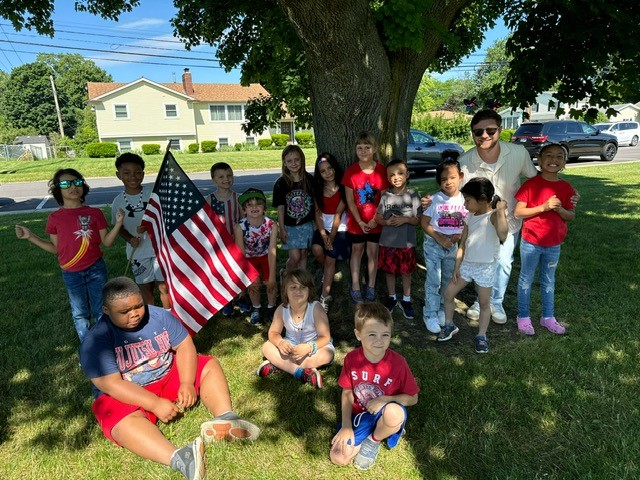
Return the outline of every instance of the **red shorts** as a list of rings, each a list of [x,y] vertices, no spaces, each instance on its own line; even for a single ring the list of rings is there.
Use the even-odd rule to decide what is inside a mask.
[[[379,250],[378,263],[378,269],[390,274],[409,274],[414,272],[417,267],[416,255],[414,247],[404,248],[397,248],[381,246]]]
[[[247,258],[249,262],[260,274],[264,282],[268,282],[270,272],[268,260],[268,255],[263,255],[263,256]]]
[[[102,394],[92,403],[92,410],[106,438],[117,444],[111,435],[111,431],[115,425],[127,416],[139,410],[148,418],[150,422],[156,424],[157,418],[153,413],[147,411],[140,407],[123,403],[106,394]],[[175,359],[169,372],[161,380],[142,387],[160,397],[172,401],[176,401],[180,384],[180,380]],[[196,393],[199,394],[201,374],[205,366],[213,357],[205,355],[198,355],[197,360],[197,367],[195,385]]]

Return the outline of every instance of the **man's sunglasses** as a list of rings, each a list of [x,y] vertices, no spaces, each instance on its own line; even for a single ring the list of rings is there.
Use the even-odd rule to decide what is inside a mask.
[[[485,131],[489,136],[493,136],[499,129],[500,128],[487,128],[483,129],[479,128],[477,129],[473,129],[472,131],[474,135],[474,136],[478,137],[482,136]]]
[[[72,185],[78,187],[82,187],[85,183],[84,179],[75,179],[73,180],[61,180],[58,184],[58,186],[62,189],[69,189]]]

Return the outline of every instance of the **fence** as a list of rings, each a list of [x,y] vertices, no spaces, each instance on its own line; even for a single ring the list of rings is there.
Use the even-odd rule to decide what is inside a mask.
[[[49,158],[75,158],[75,152],[71,147],[65,146],[54,146],[48,147],[33,145],[0,145],[0,160],[39,160]]]

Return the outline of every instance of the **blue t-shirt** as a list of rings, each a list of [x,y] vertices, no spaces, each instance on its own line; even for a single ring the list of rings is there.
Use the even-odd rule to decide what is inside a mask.
[[[117,373],[121,374],[123,379],[144,386],[160,380],[169,372],[174,360],[173,348],[181,343],[189,333],[176,317],[163,309],[155,306],[147,306],[144,318],[134,330],[124,330],[114,325],[106,313],[89,332],[80,347],[80,362],[85,375],[90,379]],[[94,387],[95,399],[103,393]]]

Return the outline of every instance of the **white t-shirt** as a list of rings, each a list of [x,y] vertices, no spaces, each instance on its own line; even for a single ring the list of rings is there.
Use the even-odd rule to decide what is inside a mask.
[[[464,227],[464,220],[468,213],[464,205],[464,197],[459,191],[455,196],[450,197],[441,191],[439,191],[432,196],[432,203],[422,215],[430,217],[430,225],[438,232],[447,235],[461,234]]]
[[[126,194],[124,191],[114,198],[112,205],[112,224],[115,224],[118,209],[122,209],[124,213],[123,227],[132,235],[140,238],[140,244],[136,249],[134,255],[134,259],[138,260],[155,257],[153,246],[147,233],[137,234],[137,227],[141,224],[142,218],[152,191],[152,185],[144,185],[141,194],[131,195]],[[127,242],[126,247],[127,258],[131,258],[131,252],[133,247]]]

